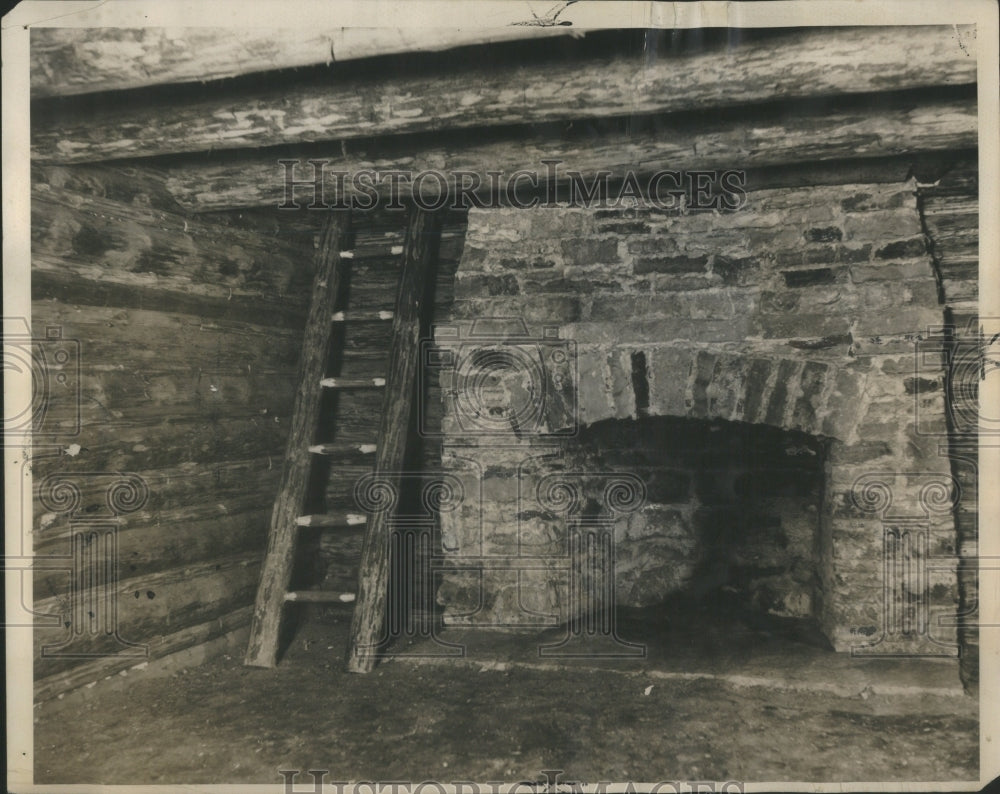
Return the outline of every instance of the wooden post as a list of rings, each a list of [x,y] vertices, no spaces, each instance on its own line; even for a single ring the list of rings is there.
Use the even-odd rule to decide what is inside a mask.
[[[419,357],[421,313],[429,266],[435,256],[441,221],[439,215],[415,209],[409,221],[403,255],[403,263],[393,323],[391,348],[387,373],[389,380],[384,399],[374,471],[398,490],[410,421],[415,380]],[[347,663],[347,671],[367,673],[375,666],[385,624],[389,563],[389,511],[379,511],[370,517],[362,549],[357,603],[353,616]]]
[[[338,293],[340,248],[349,226],[349,214],[338,212],[330,215],[316,258],[316,272],[311,303],[302,344],[297,390],[281,483],[272,514],[268,543],[255,603],[252,626],[245,659],[246,665],[272,667],[276,664],[281,616],[293,566],[297,528],[296,520],[302,511],[308,483],[312,453],[308,450],[317,426],[322,391],[319,384],[325,372],[331,341],[331,320]]]

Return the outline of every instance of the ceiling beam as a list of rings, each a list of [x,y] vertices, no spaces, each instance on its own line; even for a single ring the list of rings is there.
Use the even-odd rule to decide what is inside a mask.
[[[246,88],[205,99],[144,104],[128,103],[69,113],[58,106],[33,110],[32,157],[35,162],[69,163],[338,140],[434,130],[550,122],[695,110],[766,101],[975,83],[976,63],[950,27],[914,27],[902,35],[899,28],[834,28],[791,33],[722,50],[650,60],[639,53],[608,58],[465,69],[377,78],[356,77],[340,82],[335,74],[282,88]]]
[[[331,204],[338,194],[337,170],[350,173],[344,182],[346,196],[364,196],[352,186],[353,175],[363,170],[418,172],[436,170],[445,174],[452,191],[460,178],[455,172],[476,172],[489,192],[488,171],[502,171],[508,176],[522,168],[538,171],[541,182],[548,176],[543,159],[560,160],[555,181],[569,169],[590,177],[602,171],[610,172],[612,180],[631,172],[648,175],[660,170],[748,169],[841,159],[890,157],[904,154],[975,148],[977,141],[977,111],[974,96],[914,102],[911,96],[881,98],[874,108],[870,101],[821,106],[808,111],[796,107],[751,114],[742,111],[716,114],[707,123],[704,116],[634,119],[604,132],[597,125],[577,124],[572,134],[532,135],[522,130],[504,130],[485,137],[426,135],[408,136],[365,149],[350,146],[310,147],[309,159],[325,159],[323,187],[325,200]],[[281,205],[286,199],[286,169],[273,154],[231,158],[207,164],[203,160],[183,159],[162,171],[166,187],[181,206],[196,211]],[[296,181],[309,180],[313,173],[304,156],[291,172]],[[302,206],[312,202],[312,186],[300,186],[295,193]],[[411,195],[412,184],[400,177],[400,196]],[[431,195],[439,189],[435,178],[421,183]],[[388,194],[388,177],[375,184],[380,195]]]
[[[581,33],[570,27],[515,27],[455,29],[443,28],[338,28],[314,31],[304,28],[251,28],[167,27],[123,28],[103,27],[31,28],[30,81],[32,99],[147,87],[160,84],[201,82],[278,69],[295,68],[389,54],[439,51],[462,46]]]

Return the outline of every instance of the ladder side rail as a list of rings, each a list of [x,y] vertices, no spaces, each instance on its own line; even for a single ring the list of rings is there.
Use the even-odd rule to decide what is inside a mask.
[[[266,550],[254,606],[250,635],[244,662],[251,666],[272,667],[276,665],[282,612],[294,562],[298,528],[296,522],[303,508],[309,480],[312,454],[309,450],[318,422],[323,390],[320,386],[328,360],[331,342],[331,324],[337,299],[340,279],[340,251],[350,229],[349,211],[332,212],[327,222],[316,258],[316,269],[309,312],[305,326],[298,372],[298,380],[281,481],[272,513]]]
[[[414,208],[408,222],[404,246],[402,269],[393,319],[392,340],[387,373],[388,382],[383,401],[374,471],[376,475],[385,474],[398,491],[399,473],[404,460],[419,356],[421,323],[427,275],[436,256],[441,227],[441,214]],[[387,510],[370,514],[366,527],[359,569],[357,599],[352,621],[347,660],[347,671],[369,673],[377,663],[378,643],[383,635],[388,588],[389,566],[388,532],[390,515]]]

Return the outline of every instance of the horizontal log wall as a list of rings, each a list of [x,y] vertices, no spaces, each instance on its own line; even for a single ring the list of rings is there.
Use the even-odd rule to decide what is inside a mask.
[[[640,50],[602,58],[572,58],[455,70],[451,66],[425,69],[413,75],[341,75],[336,69],[286,86],[252,86],[205,98],[131,103],[92,108],[85,115],[67,113],[63,103],[39,105],[33,116],[32,155],[35,161],[77,162],[356,138],[434,130],[551,122],[693,110],[756,102],[975,83],[975,62],[950,29],[935,27],[914,28],[904,40],[894,29],[875,27],[787,33],[783,36],[680,57],[650,57]]]
[[[69,95],[219,79],[265,71],[293,68],[402,52],[443,50],[482,43],[563,35],[569,32],[562,28],[504,27],[481,29],[419,28],[340,28],[307,31],[299,28],[268,27],[264,30],[252,28],[147,27],[143,28],[83,27],[55,28],[32,28],[30,66],[32,95],[38,97]]]
[[[630,172],[647,177],[658,170],[755,169],[839,159],[891,157],[903,153],[931,152],[975,147],[977,138],[977,110],[974,96],[964,87],[945,99],[904,94],[842,99],[804,108],[799,103],[713,114],[707,121],[703,113],[637,118],[576,125],[571,132],[539,133],[530,128],[489,130],[471,138],[464,133],[402,136],[381,141],[311,146],[291,175],[297,180],[312,180],[313,173],[306,158],[327,160],[323,194],[330,203],[338,196],[337,170],[354,175],[364,170],[417,172],[435,170],[446,173],[452,194],[459,179],[455,172],[475,171],[487,185],[486,171],[501,171],[509,178],[517,169],[534,169],[545,179],[544,160],[560,160],[557,176],[576,170],[590,180],[603,170],[620,179]],[[228,158],[211,163],[179,158],[164,170],[167,188],[181,205],[197,212],[248,207],[275,207],[286,201],[286,171],[273,154]],[[313,187],[307,183],[294,193],[303,206],[313,201]],[[422,185],[432,200],[440,189],[434,179]],[[351,198],[359,194],[348,178],[344,192]],[[413,185],[403,180],[399,188],[405,196]],[[376,186],[385,194],[389,180],[380,180]]]
[[[32,198],[33,334],[43,339],[56,327],[64,340],[78,344],[79,374],[60,386],[51,376],[48,406],[31,469],[36,490],[33,541],[40,564],[34,578],[35,609],[42,615],[57,616],[61,625],[36,629],[36,697],[46,698],[140,664],[217,638],[247,625],[284,452],[312,264],[312,237],[274,227],[268,236],[234,218],[191,219],[171,210],[157,182],[138,174],[96,167],[88,169],[36,169]],[[148,500],[117,519],[117,637],[86,631],[87,617],[75,613],[72,566],[73,534],[92,526],[88,520],[107,515],[107,483],[117,472],[136,473],[148,489]],[[79,489],[79,503],[70,514],[44,500],[46,483],[68,481]],[[148,655],[137,657],[125,642],[147,647]],[[67,647],[56,647],[82,626],[84,630]]]

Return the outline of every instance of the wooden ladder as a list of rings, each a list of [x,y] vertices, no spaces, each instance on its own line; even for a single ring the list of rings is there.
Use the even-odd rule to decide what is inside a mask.
[[[341,274],[341,259],[351,259],[352,252],[342,250],[350,228],[348,212],[331,213],[317,254],[312,299],[304,333],[299,378],[280,489],[273,509],[268,542],[256,597],[245,665],[271,667],[276,665],[284,605],[289,602],[355,603],[347,665],[351,672],[369,672],[377,662],[378,646],[384,627],[389,572],[388,529],[389,514],[385,511],[369,514],[341,510],[315,515],[302,515],[315,456],[325,456],[335,463],[374,458],[374,473],[398,489],[407,440],[419,354],[422,302],[430,266],[435,253],[440,230],[440,216],[415,209],[408,220],[394,312],[354,312],[336,310]],[[357,593],[322,590],[289,590],[298,536],[304,527],[353,529],[365,524]],[[342,444],[312,444],[319,421],[322,389],[384,389],[377,441],[345,449]],[[326,377],[334,325],[352,321],[392,321],[388,369],[382,376],[363,378]]]

